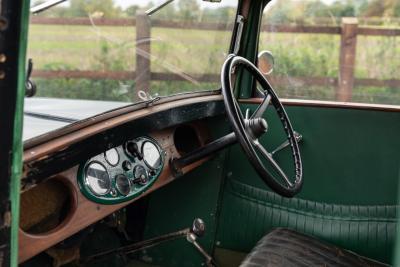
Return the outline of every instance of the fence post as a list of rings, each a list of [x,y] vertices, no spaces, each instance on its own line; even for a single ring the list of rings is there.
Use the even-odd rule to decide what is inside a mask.
[[[339,73],[338,86],[336,92],[336,100],[346,102],[351,100],[352,96],[352,92],[354,84],[354,74],[356,54],[357,35],[358,23],[357,18],[342,18],[341,40],[340,47],[339,69]]]
[[[150,48],[151,26],[149,17],[144,13],[141,12],[136,14],[136,66],[135,91],[136,93],[133,99],[137,98],[137,92],[140,90],[144,91],[147,93],[150,87],[151,74],[150,65],[150,57],[151,53]]]

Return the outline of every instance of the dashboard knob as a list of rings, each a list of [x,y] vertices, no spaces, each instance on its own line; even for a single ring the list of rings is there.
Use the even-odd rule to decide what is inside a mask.
[[[199,218],[196,218],[193,223],[192,225],[191,232],[195,234],[196,236],[200,237],[204,235],[205,231],[205,224],[203,220]]]
[[[143,156],[136,142],[130,141],[128,143],[127,141],[126,148],[127,152],[133,157],[137,157],[140,160],[144,159],[143,158]]]
[[[134,172],[134,178],[133,183],[139,184],[142,185],[146,185],[148,182],[148,176],[146,170],[143,166],[139,165],[135,167]]]
[[[125,171],[130,171],[132,169],[132,165],[129,161],[125,160],[124,162],[123,160],[122,167],[124,170]]]

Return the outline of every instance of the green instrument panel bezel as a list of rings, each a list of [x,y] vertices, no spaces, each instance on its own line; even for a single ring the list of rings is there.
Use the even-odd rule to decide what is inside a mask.
[[[119,159],[118,163],[114,166],[110,165],[105,158],[105,152],[93,157],[79,166],[77,178],[78,185],[83,195],[91,201],[101,204],[116,204],[126,202],[139,196],[148,190],[152,186],[159,176],[164,167],[165,153],[163,150],[155,140],[146,136],[133,139],[132,141],[137,143],[141,151],[142,145],[147,141],[153,143],[157,148],[161,156],[161,165],[156,169],[150,169],[144,161],[144,159],[140,160],[129,155],[125,150],[124,144],[114,148],[118,151]],[[111,191],[102,196],[95,195],[85,182],[85,176],[87,168],[93,162],[101,163],[106,169],[111,182],[111,188],[114,188],[117,194],[116,196],[111,195]],[[148,174],[148,181],[146,185],[140,185],[131,183],[131,191],[127,196],[123,195],[117,190],[115,182],[115,177],[120,174],[125,175],[131,182],[134,178],[134,174],[133,170],[139,165],[143,166],[146,170]],[[128,171],[123,170],[122,163],[125,161],[129,161],[133,167]],[[149,175],[149,170],[154,171],[154,175]]]

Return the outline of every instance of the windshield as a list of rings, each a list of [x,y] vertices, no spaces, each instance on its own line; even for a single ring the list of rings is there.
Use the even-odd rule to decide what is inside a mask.
[[[145,11],[164,1],[150,0],[72,0],[31,17],[28,45],[28,58],[33,59],[33,70],[31,79],[37,86],[36,95],[25,99],[24,140],[29,139],[86,118],[123,106],[148,100],[160,96],[168,96],[180,93],[219,89],[219,75],[221,66],[228,52],[237,4],[237,0],[225,0],[220,3],[212,3],[199,0],[176,0],[150,16],[146,15]],[[34,6],[40,1],[33,1]]]

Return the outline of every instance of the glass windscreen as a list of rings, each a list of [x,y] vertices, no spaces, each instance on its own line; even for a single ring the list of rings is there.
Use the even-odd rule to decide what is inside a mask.
[[[200,0],[176,0],[149,16],[145,12],[165,1],[156,0],[70,0],[31,17],[28,44],[28,58],[32,59],[33,65],[31,80],[36,86],[36,95],[25,99],[24,140],[29,139],[86,118],[120,107],[164,96],[168,96],[180,93],[219,89],[219,75],[221,66],[228,52],[238,0],[225,0],[221,2],[207,2]],[[33,1],[33,7],[43,1]]]
[[[267,5],[263,13],[262,26],[259,42],[259,52],[268,51],[274,56],[274,65],[273,72],[267,76],[281,98],[313,100],[323,100],[345,102],[356,102],[378,104],[400,105],[400,8],[399,1],[363,0],[356,1],[338,0],[310,0],[306,1],[288,0],[274,0]]]

